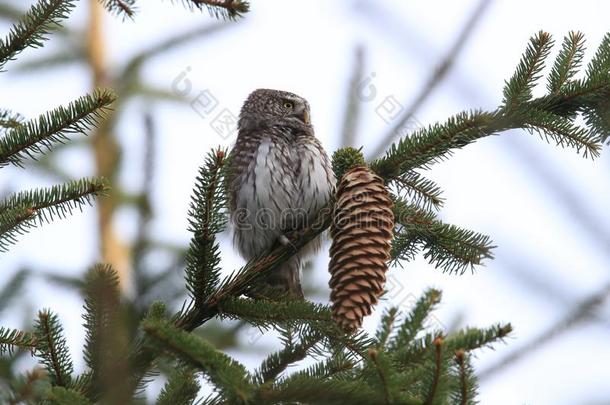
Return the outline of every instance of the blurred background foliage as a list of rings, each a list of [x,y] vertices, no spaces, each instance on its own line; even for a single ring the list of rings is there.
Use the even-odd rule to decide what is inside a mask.
[[[183,273],[186,246],[165,237],[152,222],[160,215],[153,200],[170,189],[156,194],[160,138],[169,135],[159,132],[158,112],[170,103],[186,110],[192,100],[173,90],[168,82],[161,84],[147,77],[149,64],[173,57],[188,45],[225,40],[224,34],[236,29],[236,24],[204,18],[192,28],[176,27],[172,35],[137,49],[128,60],[116,60],[108,46],[105,19],[111,18],[97,1],[90,1],[84,12],[53,34],[51,49],[16,62],[9,74],[22,77],[35,77],[44,71],[47,80],[72,80],[89,83],[89,88],[110,87],[119,95],[114,110],[92,134],[58,146],[55,153],[43,156],[29,167],[38,168],[45,181],[57,182],[73,179],[64,169],[65,160],[85,156],[91,161],[92,174],[107,177],[113,185],[111,194],[97,204],[97,243],[101,260],[115,265],[135,319],[155,300],[161,300],[178,308],[184,300]],[[417,59],[425,66],[415,80],[418,88],[402,100],[404,107],[400,116],[377,137],[365,132],[366,115],[371,113],[362,102],[373,63],[367,43],[345,43],[353,52],[348,71],[339,79],[345,92],[334,100],[341,111],[334,139],[324,141],[334,147],[367,145],[364,151],[368,158],[376,156],[392,142],[397,128],[421,126],[422,110],[439,101],[439,92],[457,93],[465,106],[496,105],[477,84],[476,71],[458,63],[472,42],[477,41],[477,26],[490,23],[489,11],[494,5],[492,0],[469,2],[452,39],[442,53],[431,32],[418,31],[393,9],[391,2],[358,1],[349,2],[344,12],[366,20],[366,30],[373,30],[391,44],[397,41],[404,54]],[[500,280],[552,311],[551,321],[530,333],[517,329],[518,338],[497,356],[498,360],[479,370],[484,393],[486,381],[495,375],[512,372],[511,366],[576,330],[595,325],[607,339],[610,330],[607,297],[610,292],[610,277],[592,283],[587,294],[571,291],[571,275],[553,276],[552,266],[541,259],[532,260],[514,243],[507,252],[500,250],[496,260],[485,272],[499,271],[508,278]],[[499,144],[523,176],[531,178],[531,188],[551,202],[581,241],[605,260],[605,271],[610,263],[610,222],[607,210],[592,209],[588,194],[579,192],[582,183],[576,174],[568,174],[545,154],[514,137],[506,136]],[[83,274],[69,274],[53,265],[41,272],[24,266],[7,275],[0,291],[0,319],[19,307],[24,319],[32,319],[33,311],[50,303],[24,302],[22,294],[30,280],[42,278],[46,286],[62,291],[81,291]],[[213,320],[197,331],[220,349],[238,352],[267,342],[244,323]],[[20,16],[27,6],[20,1],[3,1],[0,5],[1,26],[6,27]],[[26,352],[9,358],[0,358],[0,376],[8,379],[29,360]],[[324,303],[327,299],[327,286],[310,280],[306,295]],[[463,325],[469,307],[463,306],[453,312],[445,322],[450,330]],[[591,392],[581,403],[608,403],[610,394],[606,392]],[[136,223],[128,236],[118,230],[116,226],[127,215]],[[142,172],[138,184],[121,180],[134,171]],[[608,169],[607,148],[596,167]],[[609,189],[600,187],[600,201],[607,201]],[[575,270],[579,277],[586,277],[587,265]],[[136,15],[136,24],[147,24],[147,20]],[[305,270],[311,274],[316,268],[312,262]],[[415,15],[424,6],[418,5],[412,11]],[[21,323],[18,327],[28,330],[30,325]],[[583,359],[583,367],[595,358]],[[551,353],[562,355],[560,347]],[[208,58],[221,58],[216,53]],[[494,291],[480,292],[493,295]]]

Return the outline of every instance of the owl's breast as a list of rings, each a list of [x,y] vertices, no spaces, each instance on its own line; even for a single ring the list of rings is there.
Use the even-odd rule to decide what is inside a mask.
[[[238,179],[235,192],[235,211],[232,216],[237,244],[242,254],[248,258],[257,255],[274,244],[286,228],[286,221],[290,219],[296,191],[296,180],[294,168],[294,157],[290,147],[287,143],[264,138],[254,153],[247,166]]]

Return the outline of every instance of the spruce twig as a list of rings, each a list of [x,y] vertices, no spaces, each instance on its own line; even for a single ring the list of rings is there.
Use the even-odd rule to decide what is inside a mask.
[[[53,383],[61,387],[68,387],[72,378],[73,367],[66,341],[63,335],[63,329],[56,315],[47,310],[39,311],[35,329],[36,349],[35,354],[41,361],[45,365]]]
[[[68,139],[68,135],[75,133],[85,133],[101,119],[109,106],[116,99],[112,92],[105,90],[99,90],[90,95],[82,97],[65,107],[61,106],[52,111],[42,115],[38,119],[30,121],[16,127],[0,139],[0,167],[10,163],[22,167],[22,161],[27,156],[35,158],[37,154],[43,153],[45,149],[50,150],[53,143],[62,142]]]
[[[73,210],[82,208],[85,204],[91,204],[94,197],[101,195],[109,189],[106,181],[102,179],[82,179],[61,185],[52,186],[48,188],[26,191],[15,194],[0,203],[0,212],[6,212],[10,209],[17,208],[22,208],[32,211],[37,214],[40,223],[52,221],[57,216],[64,217],[72,213]]]
[[[34,209],[27,207],[17,207],[17,208],[0,211],[0,252],[6,252],[8,249],[8,245],[12,244],[16,242],[16,235],[25,233],[29,227],[33,226],[32,219],[35,219],[36,212]]]
[[[424,403],[426,405],[431,405],[435,403],[435,399],[440,382],[442,370],[442,359],[441,355],[443,342],[443,338],[439,336],[434,339],[433,344],[435,349],[434,354],[434,367],[433,380],[427,397]]]
[[[187,288],[195,306],[201,308],[206,300],[213,294],[214,286],[218,284],[220,270],[219,266],[220,260],[218,243],[214,236],[224,228],[226,221],[226,216],[224,210],[226,206],[226,191],[223,186],[226,163],[226,151],[219,150],[208,155],[205,165],[200,170],[190,208],[190,229],[193,235],[186,258],[187,263],[186,274]]]
[[[133,18],[136,11],[134,7],[135,0],[99,0],[102,4],[108,11],[117,15],[121,15],[125,17]]]
[[[571,32],[564,39],[561,50],[556,59],[548,79],[547,88],[549,94],[559,94],[562,89],[574,77],[581,65],[584,54],[584,35],[580,32]]]
[[[212,17],[230,20],[235,20],[238,18],[243,17],[243,14],[248,12],[250,7],[249,2],[241,0],[182,0],[182,3],[187,7],[191,9],[201,9],[206,8]]]
[[[74,0],[38,0],[22,18],[18,23],[13,26],[9,34],[4,40],[0,40],[0,71],[9,60],[13,60],[21,51],[28,47],[36,48],[41,47],[49,31],[58,26],[60,21],[67,18],[68,15],[74,7]]]
[[[245,402],[252,396],[253,388],[250,382],[252,378],[243,366],[226,355],[216,350],[202,339],[192,334],[176,328],[169,322],[164,320],[147,319],[142,322],[143,329],[151,339],[158,344],[161,350],[170,352],[189,364],[204,372],[211,381],[220,390],[229,398],[240,403]]]
[[[0,327],[0,354],[8,353],[12,353],[15,348],[25,349],[31,351],[35,349],[36,345],[36,339],[32,334],[25,332],[17,330]]]

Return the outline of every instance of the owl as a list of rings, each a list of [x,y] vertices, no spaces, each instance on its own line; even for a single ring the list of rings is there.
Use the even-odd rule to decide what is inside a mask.
[[[335,179],[329,159],[319,140],[315,136],[310,120],[310,108],[306,100],[290,92],[267,89],[257,89],[249,95],[240,112],[236,144],[231,152],[230,163],[227,179],[228,183],[230,216],[235,245],[242,256],[248,260],[256,257],[271,247],[289,244],[288,235],[312,225],[319,211],[326,206],[335,188]],[[303,258],[320,246],[319,239],[313,241],[266,277],[263,284],[293,298],[303,298],[300,282],[300,269]]]

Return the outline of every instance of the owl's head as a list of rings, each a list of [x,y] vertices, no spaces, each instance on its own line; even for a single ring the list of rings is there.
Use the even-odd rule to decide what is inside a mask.
[[[271,125],[282,125],[299,129],[306,129],[311,127],[310,118],[310,108],[308,102],[303,98],[293,93],[278,90],[268,89],[257,89],[250,94],[246,100],[240,112],[239,126],[241,130],[252,130]]]

